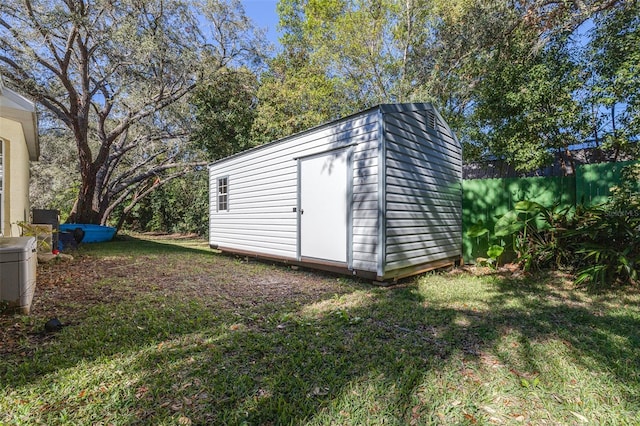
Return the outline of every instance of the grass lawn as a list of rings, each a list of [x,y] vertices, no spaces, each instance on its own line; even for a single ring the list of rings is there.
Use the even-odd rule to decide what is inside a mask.
[[[523,277],[495,274],[480,276],[458,271],[426,275],[386,289],[350,279],[217,255],[195,240],[132,239],[83,246],[73,262],[40,266],[32,316],[0,316],[0,424],[228,424],[232,425],[329,424],[616,424],[640,424],[640,293],[635,290],[594,295],[573,289],[570,281],[559,273]],[[69,325],[57,334],[39,333],[45,321],[53,315]]]

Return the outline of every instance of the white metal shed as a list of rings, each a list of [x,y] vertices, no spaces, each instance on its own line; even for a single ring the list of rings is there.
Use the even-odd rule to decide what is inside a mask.
[[[380,105],[306,131],[217,161],[209,165],[210,191],[210,246],[223,251],[352,274],[382,281],[399,278],[454,264],[462,258],[462,152],[460,143],[436,109],[428,103]]]

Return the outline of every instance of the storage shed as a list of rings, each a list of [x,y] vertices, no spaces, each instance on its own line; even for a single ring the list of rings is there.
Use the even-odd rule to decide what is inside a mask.
[[[399,278],[460,262],[462,251],[462,156],[460,143],[436,109],[428,103],[379,105],[349,116],[217,161],[209,165],[210,193],[210,247],[228,252],[351,274],[381,281]]]

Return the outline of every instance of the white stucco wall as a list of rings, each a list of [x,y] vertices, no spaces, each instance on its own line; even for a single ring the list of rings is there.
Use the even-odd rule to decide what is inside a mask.
[[[29,196],[29,154],[22,125],[19,122],[0,117],[0,138],[3,142],[3,153],[4,161],[3,168],[4,178],[3,215],[0,231],[6,236],[19,236],[21,232],[16,222],[28,220],[30,207]]]

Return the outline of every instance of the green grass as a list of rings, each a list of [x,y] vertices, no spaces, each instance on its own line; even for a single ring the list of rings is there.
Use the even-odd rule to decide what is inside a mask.
[[[519,279],[493,275],[477,277],[466,274],[429,274],[394,288],[378,288],[359,281],[223,257],[190,242],[127,240],[83,247],[80,258],[115,260],[139,272],[103,277],[90,284],[96,293],[112,292],[121,296],[88,306],[76,320],[51,340],[22,342],[27,355],[10,354],[0,357],[0,423],[13,424],[363,424],[640,424],[640,295],[633,293],[588,294],[574,289],[560,278],[545,274]],[[326,290],[277,296],[266,288],[261,294],[258,283],[272,275],[275,288],[286,280],[326,284]],[[14,317],[34,330],[42,318]],[[64,264],[47,273],[64,273]]]

